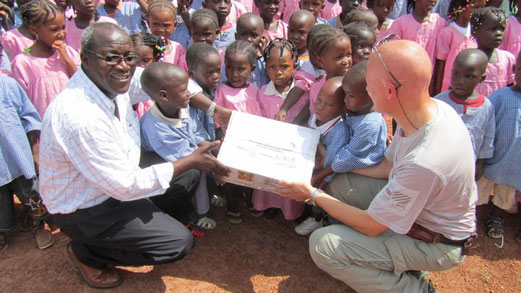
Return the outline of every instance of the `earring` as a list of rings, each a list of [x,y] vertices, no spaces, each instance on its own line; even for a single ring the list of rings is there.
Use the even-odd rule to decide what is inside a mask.
[[[36,40],[39,41],[39,34],[36,34]]]

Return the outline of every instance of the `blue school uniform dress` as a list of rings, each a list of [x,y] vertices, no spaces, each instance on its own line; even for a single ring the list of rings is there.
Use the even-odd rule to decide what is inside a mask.
[[[494,155],[484,163],[484,176],[495,183],[509,186],[519,191],[521,190],[521,93],[514,91],[509,87],[499,89],[490,95],[489,99],[494,108],[496,129],[494,144]]]
[[[352,116],[346,115],[343,119],[343,124],[347,133],[346,140],[331,141],[330,147],[334,149],[340,148],[331,162],[332,169],[336,173],[344,173],[378,164],[383,160],[386,148],[387,132],[385,121],[380,113],[372,112],[367,114],[358,116]]]
[[[39,115],[36,110],[19,84],[14,79],[4,76],[0,76],[0,111],[1,115],[0,128],[0,186],[6,185],[21,176],[31,179],[36,177],[35,168],[31,148],[26,133],[35,130],[40,130],[41,126],[41,120]]]
[[[169,39],[176,42],[180,44],[184,47],[185,50],[187,50],[189,46],[192,42],[191,34],[186,25],[184,22],[178,24],[178,25],[172,34]]]
[[[495,123],[495,119],[494,110],[491,102],[482,95],[479,97],[471,101],[461,101],[454,97],[452,97],[449,90],[439,94],[434,97],[448,104],[459,114],[468,130],[471,138],[476,159],[487,159],[492,157],[494,149]]]
[[[146,31],[146,29],[143,25],[142,20],[142,15],[140,7],[137,3],[133,2],[120,2],[121,7],[115,10],[114,18],[121,27],[130,34],[137,33],[142,31]],[[103,5],[99,5],[101,6],[97,6],[96,10],[100,16],[110,17],[105,10]]]
[[[220,28],[220,29],[213,43],[213,47],[217,48],[216,49],[224,51],[228,46],[230,44],[235,40],[236,29],[236,25],[234,24],[229,25],[231,26]]]

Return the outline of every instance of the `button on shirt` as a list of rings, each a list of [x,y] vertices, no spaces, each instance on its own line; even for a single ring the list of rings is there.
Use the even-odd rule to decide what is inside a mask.
[[[144,169],[138,167],[140,156],[140,131],[137,116],[132,109],[128,93],[119,95],[115,98],[119,111],[120,119],[114,116],[115,105],[113,101],[100,91],[80,67],[71,79],[65,89],[53,99],[43,118],[40,148],[40,190],[41,196],[50,213],[70,213],[76,210],[94,206],[112,197],[122,201],[130,201],[164,193],[168,187],[173,175],[173,167],[171,163],[158,164]],[[137,87],[131,85],[131,90]]]

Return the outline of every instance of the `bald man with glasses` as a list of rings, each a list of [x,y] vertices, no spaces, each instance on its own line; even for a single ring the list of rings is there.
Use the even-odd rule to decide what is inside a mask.
[[[371,167],[337,175],[324,192],[309,185],[286,182],[281,183],[280,193],[284,196],[301,201],[308,201],[321,207],[332,217],[341,222],[317,230],[310,236],[310,254],[317,266],[359,292],[435,292],[434,288],[420,271],[440,271],[449,269],[464,261],[464,247],[468,246],[475,230],[475,206],[477,194],[474,178],[474,158],[470,137],[462,121],[451,107],[430,97],[431,64],[429,57],[423,48],[414,42],[396,40],[380,45],[370,57],[366,76],[368,92],[377,111],[391,116],[398,122],[398,128],[382,162]]]

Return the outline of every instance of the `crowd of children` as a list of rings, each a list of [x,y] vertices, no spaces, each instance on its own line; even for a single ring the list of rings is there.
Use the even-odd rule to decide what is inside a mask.
[[[337,173],[344,173],[378,164],[382,160],[393,129],[387,126],[385,118],[375,110],[366,88],[365,74],[369,55],[382,43],[398,38],[414,41],[424,47],[432,61],[431,95],[451,105],[467,125],[474,148],[480,204],[488,204],[492,195],[492,208],[485,224],[487,236],[502,239],[505,212],[517,212],[517,199],[521,197],[521,61],[516,59],[521,48],[521,1],[510,0],[507,12],[494,6],[486,0],[456,0],[435,2],[431,0],[322,0],[207,0],[199,1],[139,0],[135,1],[101,0],[14,0],[0,3],[2,57],[2,86],[3,96],[20,88],[28,95],[17,95],[14,107],[2,106],[2,112],[9,111],[24,125],[43,116],[53,97],[63,89],[81,63],[81,32],[93,22],[109,22],[117,24],[131,35],[139,61],[136,66],[145,68],[141,77],[142,88],[151,99],[133,106],[141,122],[142,148],[144,152],[153,152],[166,161],[174,161],[188,155],[205,142],[224,139],[226,126],[215,122],[213,115],[216,106],[313,128],[321,133],[312,184],[323,189]],[[193,202],[196,214],[186,216],[195,236],[202,236],[204,230],[215,228],[216,222],[206,216],[212,204],[227,207],[228,221],[237,224],[242,222],[238,200],[243,200],[253,217],[265,216],[268,220],[280,209],[287,220],[303,219],[295,231],[305,236],[324,224],[324,211],[260,190],[253,190],[229,184],[219,188],[210,174],[203,174]],[[21,155],[5,151],[10,141],[2,119],[0,177],[10,178],[9,182],[0,181],[0,214],[12,206],[2,205],[18,190],[8,185],[20,178],[36,180],[38,171],[16,173]],[[0,223],[0,250],[6,246],[4,235],[13,226]],[[30,146],[35,144],[33,127],[23,126]],[[194,101],[203,99],[211,105],[208,111],[200,110]],[[31,112],[29,120],[23,112]],[[517,235],[521,239],[521,225]]]

